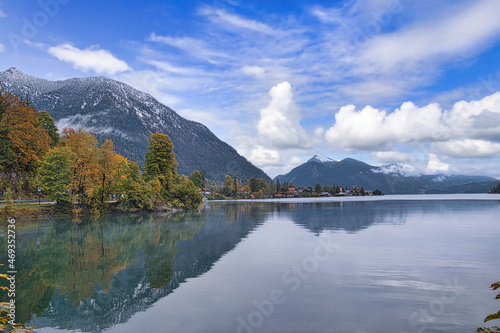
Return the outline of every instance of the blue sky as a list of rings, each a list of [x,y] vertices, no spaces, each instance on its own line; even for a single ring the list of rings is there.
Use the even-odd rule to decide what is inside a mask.
[[[103,75],[125,82],[152,95],[185,117],[205,124],[218,136],[272,176],[288,171],[317,153],[337,159],[354,157],[375,165],[394,163],[402,164],[406,173],[456,173],[500,176],[500,36],[500,1],[426,0],[290,1],[253,1],[231,0],[196,1],[84,1],[72,0],[0,1],[0,71],[13,66],[29,74],[53,80],[77,77]]]

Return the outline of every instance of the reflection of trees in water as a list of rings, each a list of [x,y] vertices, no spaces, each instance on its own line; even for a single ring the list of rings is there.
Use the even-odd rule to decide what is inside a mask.
[[[50,301],[57,295],[63,297],[69,305],[76,307],[92,297],[97,292],[109,292],[115,274],[138,260],[138,253],[145,254],[144,266],[151,287],[165,287],[172,277],[173,259],[177,251],[176,245],[178,240],[191,238],[199,230],[203,223],[202,215],[196,213],[181,213],[168,220],[159,215],[136,215],[106,216],[98,221],[84,221],[77,225],[65,219],[53,220],[51,224],[36,229],[18,233],[17,265],[18,273],[17,277],[16,314],[20,322],[27,322],[33,315],[41,315],[49,306]]]
[[[84,220],[79,225],[65,219],[56,219],[35,231],[24,231],[19,237],[23,243],[19,250],[18,257],[22,267],[18,285],[21,292],[18,297],[18,314],[23,322],[27,322],[34,314],[42,318],[32,318],[30,323],[38,327],[55,326],[66,329],[79,329],[96,332],[128,319],[135,312],[143,310],[178,287],[181,282],[188,278],[197,276],[207,271],[223,254],[232,249],[261,221],[265,220],[266,210],[260,205],[225,205],[218,207],[207,205],[202,213],[192,212],[174,214],[168,217],[156,214],[116,215],[105,216],[96,221]]]

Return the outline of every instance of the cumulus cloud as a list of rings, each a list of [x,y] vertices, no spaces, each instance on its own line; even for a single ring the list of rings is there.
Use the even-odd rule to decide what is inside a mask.
[[[429,158],[426,170],[427,173],[432,174],[444,172],[444,173],[449,172],[450,168],[449,164],[443,163],[436,154],[429,154]]]
[[[69,44],[61,44],[48,49],[49,53],[58,59],[65,62],[72,63],[75,68],[84,71],[92,70],[98,73],[103,73],[111,75],[122,72],[127,71],[131,69],[125,61],[117,59],[109,51],[100,49],[96,47],[91,47],[81,50]]]
[[[334,145],[346,148],[354,148],[365,149],[374,148],[392,142],[405,142],[426,140],[430,140],[438,136],[441,136],[446,129],[442,125],[443,113],[438,104],[431,104],[425,107],[419,108],[410,102],[405,102],[401,108],[390,114],[385,111],[376,109],[370,106],[367,106],[358,112],[353,104],[341,108],[339,112],[335,115],[335,125],[328,130],[325,135],[328,142]]]
[[[265,169],[270,175],[274,175],[289,171],[292,168],[304,162],[299,156],[305,153],[310,154],[316,145],[320,143],[324,129],[316,129],[314,137],[310,137],[300,123],[301,119],[301,110],[295,103],[291,85],[285,81],[271,88],[269,92],[271,99],[268,105],[260,110],[260,117],[256,125],[257,135],[253,137],[245,136],[240,137],[239,141],[238,151],[256,165]]]
[[[260,145],[256,145],[252,150],[249,158],[252,162],[261,167],[271,166],[275,166],[281,164],[281,156],[279,151],[275,149],[269,148]]]
[[[272,99],[269,105],[265,108],[261,110],[260,117],[257,127],[259,136],[265,141],[277,148],[309,148],[313,146],[312,139],[308,136],[300,123],[301,117],[301,113],[294,101],[291,86],[289,82],[283,82],[272,88],[269,93]]]
[[[435,147],[441,152],[451,156],[458,157],[487,157],[496,156],[500,155],[500,144],[483,140],[465,139],[461,140],[451,140],[447,142],[440,142],[435,144]]]
[[[390,146],[396,143],[427,142],[441,143],[437,148],[456,156],[464,155],[467,148],[475,147],[477,156],[492,156],[497,154],[496,145],[489,141],[500,141],[500,123],[494,120],[500,119],[500,92],[478,101],[461,101],[455,104],[451,110],[442,110],[438,104],[431,104],[420,108],[410,102],[406,102],[398,109],[391,113],[368,106],[359,111],[353,105],[343,106],[335,116],[335,124],[326,131],[325,136],[328,143],[333,147],[352,149],[374,149]],[[458,144],[456,148],[451,148],[454,144]]]

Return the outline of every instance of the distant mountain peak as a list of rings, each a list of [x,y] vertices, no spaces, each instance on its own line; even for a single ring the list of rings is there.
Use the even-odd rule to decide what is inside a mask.
[[[312,158],[308,160],[308,162],[312,161],[321,162],[319,163],[337,162],[337,161],[326,156],[322,154],[315,154]]]
[[[379,189],[386,194],[446,193],[485,193],[497,184],[498,180],[490,177],[480,176],[454,175],[433,175],[417,174],[410,169],[394,163],[382,166],[373,166],[361,161],[351,158],[346,158],[340,161],[334,161],[328,158],[324,159],[321,155],[316,155],[307,162],[296,167],[286,174],[275,177],[274,181],[293,183],[297,186],[314,186],[314,184],[329,185],[334,184],[345,187],[356,186],[371,190]]]

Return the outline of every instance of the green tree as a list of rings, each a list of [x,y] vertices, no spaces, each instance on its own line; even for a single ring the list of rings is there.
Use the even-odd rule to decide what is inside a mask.
[[[50,151],[47,155],[44,160],[42,160],[38,169],[38,179],[45,193],[59,204],[64,201],[70,201],[70,197],[68,191],[71,180],[71,151],[66,148],[58,148]]]
[[[233,180],[232,178],[228,173],[225,177],[225,182],[223,187],[221,191],[221,194],[227,197],[229,197],[233,196],[233,188],[234,190]]]
[[[322,189],[322,187],[320,183],[317,183],[315,186],[314,191],[317,193],[321,193]]]
[[[240,184],[238,179],[236,178],[233,179],[233,184],[232,188],[233,196],[235,197],[239,197],[240,191]]]
[[[196,187],[201,188],[205,187],[205,183],[206,184],[204,175],[198,170],[196,170],[192,172],[188,178],[193,182]]]
[[[121,155],[116,156],[115,186],[115,190],[118,194],[118,207],[121,211],[130,212],[145,210],[151,210],[153,207],[153,203],[151,199],[152,193],[152,188],[146,184],[140,174],[138,163],[129,161]]]
[[[57,127],[56,126],[53,118],[45,111],[42,111],[38,112],[38,125],[42,127],[47,133],[51,140],[51,145],[50,143],[51,148],[52,148],[58,145],[60,139]]]
[[[158,179],[160,182],[163,195],[168,195],[168,193],[173,187],[176,176],[176,171],[177,163],[175,159],[174,147],[168,135],[160,133],[156,133],[151,135],[145,156],[145,163],[143,167],[145,181],[149,181]]]
[[[277,179],[276,184],[276,193],[281,193],[281,185],[279,179]]]
[[[252,194],[256,194],[258,191],[262,189],[264,191],[263,192],[267,193],[269,190],[268,186],[266,182],[263,178],[256,178],[252,177],[249,181],[249,186],[252,193]]]
[[[173,206],[176,207],[192,209],[197,208],[202,201],[203,195],[199,191],[197,186],[189,179],[183,175],[178,177],[176,183],[173,187],[170,196]]]
[[[271,179],[270,179],[268,187],[269,189],[269,194],[273,196],[275,195],[276,191],[276,186],[273,180]]]

